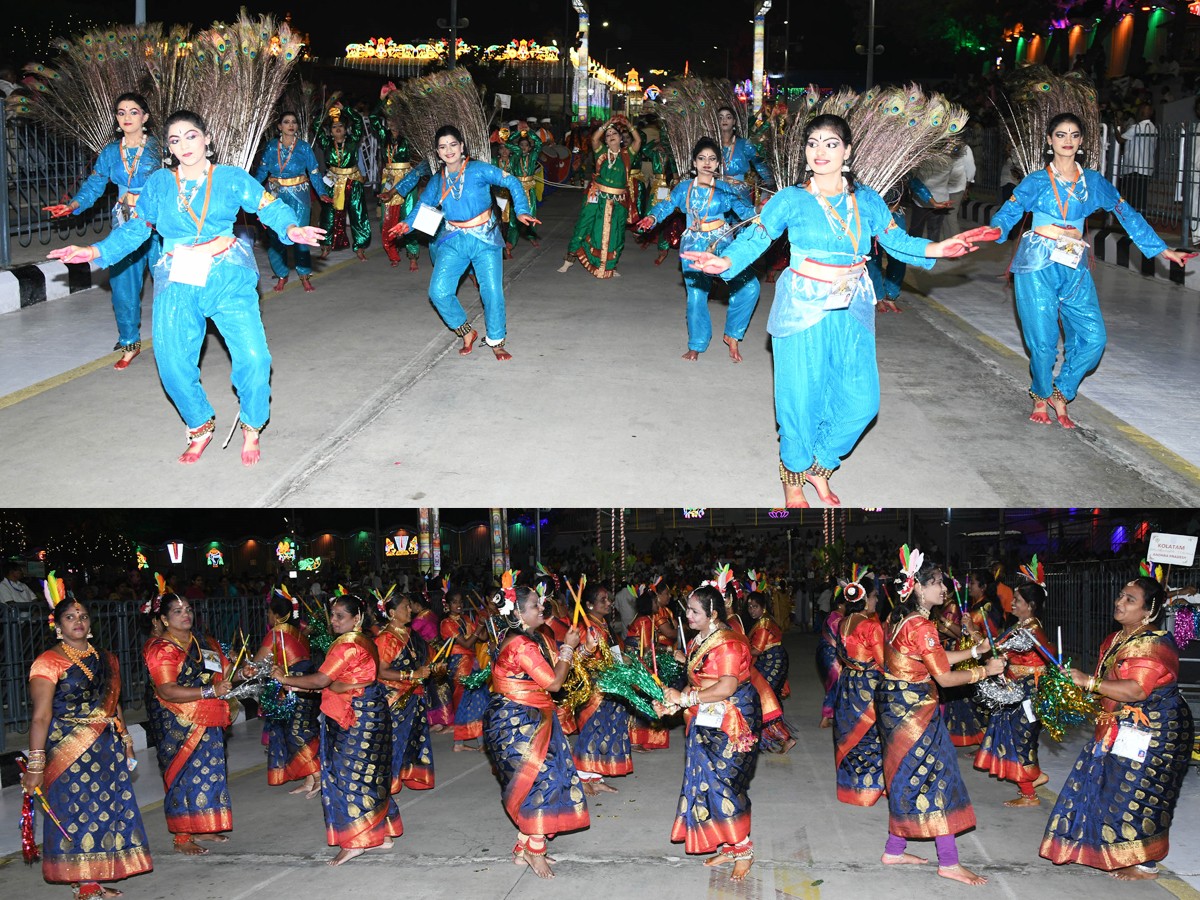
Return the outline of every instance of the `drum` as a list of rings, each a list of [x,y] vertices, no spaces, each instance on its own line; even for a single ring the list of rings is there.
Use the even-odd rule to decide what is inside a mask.
[[[551,182],[565,182],[569,173],[570,161],[570,151],[564,145],[554,144],[544,148],[540,158],[545,174],[545,180]]]

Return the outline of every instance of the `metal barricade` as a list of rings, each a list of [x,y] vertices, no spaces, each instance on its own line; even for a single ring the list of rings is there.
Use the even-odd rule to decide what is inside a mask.
[[[5,750],[5,735],[11,732],[27,733],[32,713],[28,687],[29,672],[34,660],[57,642],[54,631],[48,627],[48,610],[44,603],[22,604],[0,604],[0,742],[0,751]],[[117,655],[122,686],[121,703],[126,711],[143,709],[147,673],[142,657],[142,649],[148,635],[148,622],[136,602],[95,600],[88,604],[93,636],[92,645]],[[261,598],[241,597],[213,597],[192,601],[196,614],[193,626],[197,632],[213,636],[236,655],[240,647],[240,634],[244,634],[249,645],[248,656],[256,652],[268,630],[266,607]]]
[[[0,225],[0,267],[11,266],[11,241],[15,240],[20,247],[29,247],[35,240],[44,246],[56,237],[67,238],[72,232],[77,236],[102,233],[110,224],[109,211],[115,202],[115,189],[109,188],[110,195],[80,215],[57,221],[50,220],[43,211],[43,207],[63,202],[63,198],[72,196],[90,172],[95,154],[81,144],[51,135],[40,125],[27,118],[10,116],[0,102],[0,131],[4,138],[4,148],[0,158],[0,180],[4,182],[6,194]]]

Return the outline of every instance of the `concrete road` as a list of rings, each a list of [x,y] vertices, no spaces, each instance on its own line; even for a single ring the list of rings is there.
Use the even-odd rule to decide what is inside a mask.
[[[498,786],[484,757],[475,753],[452,753],[449,737],[435,738],[436,789],[428,792],[403,792],[398,798],[406,831],[393,850],[372,852],[335,871],[323,864],[334,852],[325,845],[319,800],[307,801],[266,785],[257,723],[236,727],[230,745],[235,828],[230,841],[201,860],[172,854],[159,802],[144,808],[156,871],[119,885],[130,899],[295,900],[328,896],[443,898],[590,897],[844,900],[881,897],[961,898],[968,889],[937,877],[931,867],[886,868],[879,863],[887,825],[886,804],[865,810],[836,802],[831,732],[817,728],[821,695],[813,664],[815,637],[791,635],[786,641],[792,656],[793,695],[784,706],[800,740],[789,756],[762,756],[751,790],[757,862],[744,885],[731,885],[725,871],[707,869],[668,839],[682,775],[683,733],[673,730],[670,750],[635,756],[635,774],[612,782],[621,792],[589,802],[592,827],[551,841],[558,878],[545,883],[509,862],[514,830],[502,810]],[[1054,795],[1045,789],[1039,809],[1006,809],[1000,804],[1016,791],[970,768],[970,753],[959,757],[980,825],[958,841],[963,862],[991,879],[971,897],[1083,899],[1118,895],[1124,898],[1200,898],[1200,778],[1188,778],[1172,831],[1171,870],[1191,876],[1165,875],[1159,882],[1120,885],[1095,870],[1072,866],[1057,868],[1036,854]],[[27,868],[11,855],[0,870],[0,895],[25,900],[63,900],[68,889],[44,884],[39,867]],[[1052,789],[1062,784],[1082,741],[1077,735],[1062,747],[1044,739],[1042,756]],[[0,801],[3,821],[11,823],[0,838],[0,853],[15,850],[17,789],[8,788]],[[152,759],[144,753],[137,793],[153,798],[157,773]],[[932,844],[914,842],[912,849],[932,856]]]
[[[213,444],[200,464],[186,469],[174,461],[184,445],[184,427],[159,386],[150,351],[122,374],[110,370],[112,321],[106,292],[94,290],[3,316],[0,340],[0,446],[9,505],[333,505],[415,503],[440,505],[773,506],[780,504],[769,345],[764,330],[773,288],[767,284],[736,366],[718,340],[696,363],[685,363],[684,291],[674,255],[660,268],[630,240],[617,278],[598,282],[577,265],[564,275],[556,272],[578,208],[579,194],[558,194],[544,203],[541,250],[522,244],[506,268],[510,361],[501,364],[481,345],[465,359],[427,301],[428,258],[416,274],[390,267],[378,247],[365,264],[339,253],[319,268],[312,295],[293,283],[279,295],[264,288],[262,310],[273,357],[273,408],[260,466],[244,470],[236,453]],[[924,282],[934,299],[907,296],[904,314],[877,317],[882,413],[832,482],[846,505],[1163,506],[1200,501],[1200,467],[1129,419],[1136,402],[1102,404],[1083,396],[1071,409],[1084,426],[1074,432],[1028,424],[1025,362],[990,321],[955,312],[953,297],[993,297],[1005,257],[997,247],[968,262],[946,262],[944,279]],[[201,366],[223,439],[238,414],[224,345],[213,331],[206,344]],[[1162,398],[1161,373],[1120,370],[1128,394]],[[1161,315],[1158,331],[1178,334],[1181,348],[1194,336],[1171,325],[1171,315],[1192,316],[1190,310]],[[465,280],[460,295],[482,328],[477,291]],[[711,302],[715,333],[721,334],[725,304]],[[1144,290],[1185,292],[1146,280]],[[143,333],[150,334],[148,288]]]

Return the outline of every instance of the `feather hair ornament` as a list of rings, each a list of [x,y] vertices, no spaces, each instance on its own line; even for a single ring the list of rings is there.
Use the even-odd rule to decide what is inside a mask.
[[[44,593],[50,609],[48,617],[48,626],[52,629],[56,627],[54,610],[57,606],[67,595],[63,579],[57,577],[52,569],[44,581]]]
[[[1099,166],[1101,125],[1096,88],[1081,72],[1072,72],[1059,76],[1041,64],[1018,69],[1006,79],[1000,103],[993,102],[1001,116],[1001,120],[1013,149],[1013,159],[1022,177],[1046,167],[1047,129],[1050,119],[1062,113],[1074,114],[1083,126],[1082,158],[1089,166]]]
[[[702,79],[689,76],[673,81],[664,93],[664,103],[658,112],[666,129],[667,141],[679,172],[686,173],[690,167],[692,151],[701,137],[708,137],[714,140],[719,140],[719,124],[717,118],[717,106],[710,94],[710,86]]]
[[[1046,587],[1045,574],[1043,564],[1039,562],[1037,555],[1035,554],[1028,565],[1019,565],[1018,571],[1020,575],[1044,588]]]
[[[905,575],[905,580],[899,591],[901,598],[905,599],[911,594],[915,584],[916,574],[920,569],[924,561],[924,554],[918,549],[911,550],[906,543],[900,548],[899,555],[901,566],[901,574]]]
[[[1163,577],[1164,571],[1162,566],[1153,564],[1144,558],[1139,565],[1139,576],[1153,579],[1161,583],[1164,581]]]
[[[299,598],[290,594],[290,593],[285,585],[281,585],[275,591],[292,605],[292,618],[298,620],[300,607]]]

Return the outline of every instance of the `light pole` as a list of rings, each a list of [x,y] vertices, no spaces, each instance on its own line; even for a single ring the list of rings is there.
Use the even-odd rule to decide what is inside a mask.
[[[765,95],[764,45],[765,25],[765,17],[772,4],[772,0],[760,0],[753,19],[753,61],[752,84],[755,99],[760,105]]]
[[[588,86],[589,77],[588,62],[588,37],[590,17],[589,10],[586,0],[572,0],[572,6],[578,14],[579,22],[580,45],[577,51],[576,72],[576,86],[577,120],[587,123],[589,115]]]

